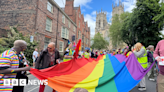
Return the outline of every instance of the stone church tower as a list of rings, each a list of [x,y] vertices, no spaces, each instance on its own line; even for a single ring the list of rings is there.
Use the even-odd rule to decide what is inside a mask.
[[[115,16],[115,14],[122,15],[120,14],[124,13],[124,7],[123,3],[119,0],[119,6],[116,2],[114,6],[112,3],[112,16]]]
[[[102,35],[104,38],[104,39],[108,40],[108,33],[110,25],[108,24],[106,14],[107,16],[107,13],[103,11],[102,10],[101,8],[101,12],[97,12],[99,13],[96,12],[96,21],[95,33],[96,35],[99,31],[100,35],[101,33]]]
[[[100,13],[99,11],[98,14],[96,11],[96,21],[95,34],[97,34],[99,32],[104,38],[106,40],[110,43],[109,44],[108,48],[109,50],[121,48],[125,47],[127,45],[124,43],[122,43],[122,46],[113,47],[112,45],[112,41],[108,35],[109,35],[110,29],[109,31],[110,25],[109,23],[108,25],[107,18],[107,13],[102,11],[102,9]],[[119,0],[119,6],[116,2],[114,6],[112,3],[112,17],[116,15],[116,14],[121,15],[123,12],[124,14],[124,7],[123,3]],[[111,20],[112,22],[112,19]]]
[[[119,0],[119,6],[116,2],[114,6],[114,4],[112,4],[112,18],[111,20],[112,22],[113,18],[116,14],[120,16],[123,12],[124,14],[124,7],[123,3]],[[110,42],[109,49],[113,49],[124,48],[126,46],[128,46],[123,42],[119,45],[118,45],[115,47],[112,46],[112,40],[110,40]],[[110,32],[110,31],[109,30],[109,32]]]

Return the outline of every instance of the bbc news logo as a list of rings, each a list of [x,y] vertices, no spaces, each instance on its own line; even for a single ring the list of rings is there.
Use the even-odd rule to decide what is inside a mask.
[[[9,85],[16,86],[20,86],[33,85],[48,85],[48,80],[28,80],[28,84],[26,79],[11,79],[13,80],[8,79],[4,79],[4,81],[3,85],[6,86],[11,86]]]

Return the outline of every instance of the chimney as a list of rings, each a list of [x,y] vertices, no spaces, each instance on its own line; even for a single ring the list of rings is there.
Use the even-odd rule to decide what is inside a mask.
[[[65,11],[66,14],[69,15],[73,15],[74,4],[74,0],[66,0]]]

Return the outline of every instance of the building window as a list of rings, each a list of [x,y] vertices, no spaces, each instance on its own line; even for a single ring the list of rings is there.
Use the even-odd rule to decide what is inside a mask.
[[[44,49],[46,49],[51,40],[50,38],[45,37],[44,45]]]
[[[49,1],[47,4],[47,10],[51,12],[52,14],[53,12],[53,6]]]
[[[70,29],[71,25],[71,24],[69,20],[68,25]]]
[[[68,40],[69,38],[69,31],[66,27],[66,34],[65,36]]]
[[[80,27],[80,21],[79,23],[79,29]]]
[[[62,15],[62,21],[65,25],[65,17],[66,16]]]
[[[63,52],[64,46],[64,42],[60,41],[59,48],[59,52]]]
[[[86,44],[88,44],[88,39],[86,39]]]
[[[84,35],[82,35],[82,42],[84,42]]]
[[[51,19],[47,17],[46,20],[46,30],[51,32],[52,28],[52,19]]]
[[[75,32],[75,25],[73,31]]]
[[[81,31],[79,29],[78,34],[78,39],[81,39]]]
[[[62,30],[61,33],[62,31],[61,36],[62,38],[69,39],[69,30],[67,28],[63,27],[62,26]]]
[[[79,19],[81,16],[80,11],[79,13]]]

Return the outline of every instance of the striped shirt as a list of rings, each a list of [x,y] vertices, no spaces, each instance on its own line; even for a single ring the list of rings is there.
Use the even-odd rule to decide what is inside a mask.
[[[7,50],[3,52],[0,56],[0,66],[1,68],[6,67],[12,68],[15,69],[19,67],[19,61],[18,57],[16,53],[17,52],[12,49],[8,50]],[[4,86],[3,83],[3,79],[15,79],[16,78],[16,74],[18,73],[12,73],[8,74],[0,74],[0,92],[12,92],[13,86],[12,85],[8,86]],[[11,85],[11,80],[10,83]]]

